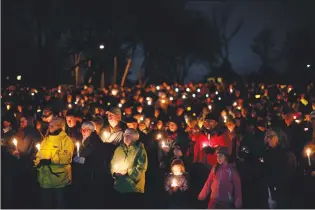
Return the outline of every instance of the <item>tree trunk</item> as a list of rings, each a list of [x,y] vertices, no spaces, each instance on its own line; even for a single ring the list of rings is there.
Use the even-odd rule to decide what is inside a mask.
[[[129,58],[125,69],[124,74],[122,78],[121,85],[123,87],[125,82],[126,76],[127,78],[128,71],[129,71],[131,66],[132,58]]]

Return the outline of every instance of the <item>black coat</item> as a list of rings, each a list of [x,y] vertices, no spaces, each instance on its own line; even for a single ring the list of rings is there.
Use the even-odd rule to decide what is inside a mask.
[[[75,172],[74,176],[77,178],[75,180],[79,182],[81,184],[91,185],[96,182],[96,183],[101,181],[104,177],[104,165],[105,157],[103,143],[99,136],[94,131],[83,143],[80,149],[80,157],[84,157],[86,159],[85,160],[84,164],[75,164]]]

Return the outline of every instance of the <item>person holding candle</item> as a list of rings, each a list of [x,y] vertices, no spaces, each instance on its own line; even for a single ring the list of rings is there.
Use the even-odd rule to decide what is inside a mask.
[[[268,187],[270,191],[270,198],[276,202],[277,208],[286,208],[290,207],[293,201],[291,198],[293,191],[293,184],[295,180],[296,176],[297,162],[296,157],[293,152],[289,148],[289,142],[286,134],[281,129],[277,128],[268,129],[265,135],[265,142],[267,146],[267,150],[263,156],[263,162],[261,166],[262,171],[260,173],[263,179],[262,186],[262,194],[261,199],[262,203],[262,207],[267,207],[268,195]]]
[[[189,182],[188,173],[186,173],[184,164],[183,160],[179,159],[174,159],[171,164],[171,173],[170,173],[165,177],[165,181],[164,188],[167,193],[168,194],[166,200],[168,209],[169,208],[187,208],[188,202],[188,194]]]
[[[205,184],[198,197],[199,200],[205,200],[210,194],[210,199],[208,205],[208,209],[217,209],[242,208],[242,194],[240,177],[234,164],[228,164],[228,147],[219,147],[216,152],[217,158],[217,164],[212,168],[207,180]]]
[[[147,168],[148,163],[147,154],[145,150],[144,145],[139,141],[139,134],[137,130],[128,128],[124,133],[124,138],[123,143],[118,146],[111,161],[111,173],[115,180],[114,187],[118,194],[121,205],[127,205],[121,207],[130,208],[134,207],[133,205],[138,205],[144,201],[139,200],[142,198],[141,194],[143,194],[145,189],[145,175]]]
[[[101,136],[102,141],[105,143],[110,143],[116,145],[117,145],[122,141],[123,137],[123,130],[121,125],[120,124],[120,123],[122,116],[120,108],[116,107],[114,107],[107,111],[106,113],[108,117],[108,121],[109,125],[104,127],[104,129],[102,129],[103,134]]]
[[[93,122],[87,121],[82,124],[81,128],[82,140],[82,144],[78,144],[77,147],[79,150],[73,160],[76,166],[75,172],[77,172],[73,174],[73,185],[76,186],[77,192],[81,193],[80,194],[80,205],[77,207],[84,208],[102,208],[101,202],[104,195],[103,189],[105,189],[104,182],[103,182],[105,173],[104,168],[104,161],[106,153],[103,148],[103,142],[97,134],[95,125]]]
[[[38,180],[41,190],[41,207],[44,208],[65,208],[67,186],[71,185],[72,179],[71,166],[72,158],[74,150],[74,145],[72,141],[69,136],[65,133],[65,122],[62,118],[56,117],[49,123],[48,133],[44,139],[41,143],[40,147],[40,151],[37,152],[36,157],[34,163],[38,170]]]
[[[67,111],[66,118],[67,125],[66,130],[67,135],[72,139],[73,143],[80,142],[82,141],[82,136],[80,131],[81,125],[81,123],[76,120],[77,114],[73,109]]]

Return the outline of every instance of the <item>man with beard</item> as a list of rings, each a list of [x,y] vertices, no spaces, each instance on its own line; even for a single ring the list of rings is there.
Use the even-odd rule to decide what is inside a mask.
[[[77,141],[81,142],[82,140],[82,136],[80,131],[81,127],[81,123],[76,120],[76,112],[75,114],[74,110],[69,110],[66,115],[67,128],[66,132],[68,136],[72,139],[73,143],[76,143]]]

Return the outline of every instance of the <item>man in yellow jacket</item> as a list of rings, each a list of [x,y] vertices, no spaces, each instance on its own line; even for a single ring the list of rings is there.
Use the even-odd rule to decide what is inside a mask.
[[[120,204],[127,205],[120,208],[127,208],[140,207],[138,206],[131,206],[134,204],[136,205],[142,202],[140,198],[144,192],[145,188],[145,175],[147,168],[148,163],[147,154],[145,150],[144,146],[139,140],[139,133],[134,129],[127,129],[123,135],[124,139],[123,141],[115,151],[111,163],[111,172],[115,180],[114,186],[115,190],[119,193],[120,199]]]
[[[46,136],[40,145],[39,151],[36,155],[35,164],[38,170],[38,181],[40,185],[41,189],[41,200],[42,208],[65,208],[65,196],[66,186],[70,186],[72,179],[71,170],[71,166],[72,158],[74,150],[74,145],[72,141],[69,136],[65,132],[65,121],[61,118],[57,117],[52,120],[49,124],[48,132]]]

